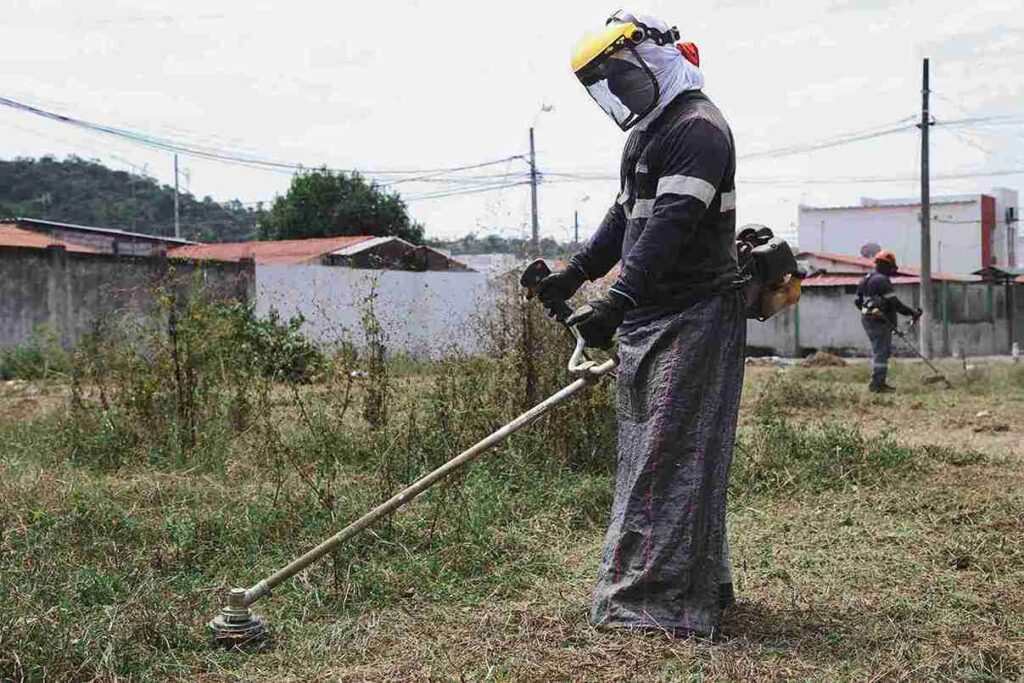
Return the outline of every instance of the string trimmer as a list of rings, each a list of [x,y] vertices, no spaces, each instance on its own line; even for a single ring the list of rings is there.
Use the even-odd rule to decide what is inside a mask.
[[[250,588],[231,588],[227,595],[226,603],[215,618],[209,622],[216,645],[232,648],[257,645],[268,637],[268,625],[266,619],[252,612],[251,604],[270,594],[273,589],[335,550],[367,528],[411,501],[438,482],[460,470],[514,433],[526,427],[556,407],[597,382],[617,366],[618,360],[614,358],[598,363],[584,358],[584,342],[574,330],[576,345],[568,364],[568,370],[576,378],[573,382],[489,435],[351,523],[339,532]],[[530,277],[523,277],[533,283],[536,275],[548,267],[545,263],[542,270],[535,263],[528,270]]]
[[[923,380],[925,384],[943,383],[947,389],[953,389],[952,385],[944,374],[940,372],[934,364],[920,352],[918,348],[897,325],[890,324],[892,329],[903,341],[934,373],[932,377],[927,377]]]

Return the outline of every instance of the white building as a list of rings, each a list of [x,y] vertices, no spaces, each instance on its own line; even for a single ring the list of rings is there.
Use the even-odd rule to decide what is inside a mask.
[[[1019,266],[1024,258],[1024,237],[1017,228],[1018,196],[1015,190],[996,188],[985,194],[933,197],[931,203],[932,271],[968,274],[991,265],[1005,268]],[[921,205],[919,199],[880,200],[864,198],[858,206],[834,207],[801,206],[799,210],[798,244],[802,251],[855,255],[861,253],[864,246],[873,243],[895,252],[901,265],[920,267],[920,219]]]
[[[470,354],[478,351],[477,322],[480,310],[487,310],[496,298],[486,273],[478,272],[432,248],[412,245],[396,237],[344,236],[328,238],[192,245],[171,251],[173,257],[201,260],[235,261],[254,260],[255,288],[255,311],[262,316],[274,309],[285,319],[301,314],[306,320],[302,332],[327,345],[351,343],[358,347],[365,347],[363,318],[371,304],[390,349],[418,358],[439,357],[456,350]]]

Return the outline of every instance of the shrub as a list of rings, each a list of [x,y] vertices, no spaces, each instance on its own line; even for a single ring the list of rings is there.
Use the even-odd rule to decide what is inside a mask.
[[[67,377],[69,369],[69,358],[67,353],[61,348],[59,338],[51,331],[41,328],[36,330],[26,344],[6,349],[0,349],[0,380],[35,380]]]
[[[72,392],[70,404],[61,431],[67,455],[74,460],[109,468],[140,460],[168,466],[216,466],[223,461],[231,441],[250,426],[255,411],[266,409],[273,382],[309,382],[327,365],[318,348],[300,333],[301,317],[282,322],[275,310],[266,318],[258,318],[250,305],[210,301],[198,288],[195,294],[182,300],[172,289],[158,292],[158,309],[154,315],[131,328],[128,320],[108,320],[97,325],[71,357]]]
[[[324,369],[326,361],[322,352],[310,338],[300,332],[306,318],[299,314],[283,322],[277,310],[271,307],[266,318],[256,316],[253,304],[234,303],[215,310],[217,314],[226,318],[231,324],[225,343],[235,343],[240,362],[252,362],[264,378],[273,380],[305,383],[313,381]]]

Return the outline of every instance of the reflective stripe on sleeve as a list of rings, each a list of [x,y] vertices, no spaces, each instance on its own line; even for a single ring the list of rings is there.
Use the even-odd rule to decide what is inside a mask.
[[[730,211],[734,211],[736,207],[736,191],[735,190],[721,194],[721,207],[720,211],[723,213]]]
[[[887,299],[896,297],[896,293],[894,292],[890,292],[888,293],[882,295],[882,297]]]
[[[610,291],[622,296],[629,300],[633,304],[634,308],[638,306],[638,302],[634,298],[624,291],[614,287],[610,287]]]
[[[710,183],[700,178],[682,175],[660,177],[657,188],[657,197],[666,194],[674,194],[695,197],[704,203],[706,207],[710,205],[716,193],[716,188]]]
[[[627,203],[629,199],[631,193],[631,189],[628,177],[623,184],[623,188],[617,198],[617,204],[623,205]]]
[[[636,199],[630,217],[632,219],[650,218],[653,214],[656,199]]]

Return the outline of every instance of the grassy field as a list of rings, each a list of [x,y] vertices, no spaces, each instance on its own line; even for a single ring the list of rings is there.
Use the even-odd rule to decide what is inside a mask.
[[[748,368],[728,518],[739,602],[725,617],[723,641],[715,644],[593,630],[587,622],[588,602],[610,500],[613,462],[609,388],[556,414],[452,483],[439,488],[257,605],[273,626],[273,645],[257,653],[229,653],[210,649],[205,628],[227,586],[250,585],[396,488],[488,431],[503,415],[481,409],[495,378],[466,360],[457,366],[412,369],[390,376],[391,428],[371,430],[349,405],[366,391],[361,385],[274,387],[263,393],[266,419],[238,425],[227,437],[189,442],[194,456],[168,457],[164,434],[126,434],[113,419],[69,418],[69,385],[60,381],[0,383],[0,680],[743,680],[1022,680],[1024,668],[1024,366],[944,364],[955,389],[921,384],[924,368],[910,363],[895,366],[896,396],[872,396],[863,390],[868,368]]]

